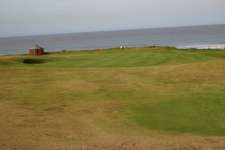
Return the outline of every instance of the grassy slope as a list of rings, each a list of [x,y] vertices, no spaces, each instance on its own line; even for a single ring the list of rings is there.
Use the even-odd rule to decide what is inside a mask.
[[[47,139],[48,143],[52,143],[57,142],[65,144],[96,139],[104,136],[108,137],[117,134],[127,135],[132,134],[136,135],[143,134],[150,129],[150,131],[160,131],[168,133],[189,133],[199,135],[204,135],[225,136],[225,57],[225,51],[189,50],[178,50],[170,48],[139,48],[133,49],[84,52],[75,52],[60,54],[52,54],[40,57],[20,56],[5,56],[0,58],[0,133],[0,141],[11,144],[20,143],[26,144],[29,142],[40,141],[42,144]],[[24,61],[28,63],[36,62],[41,64],[23,64]],[[23,143],[18,139],[24,139]]]
[[[39,61],[45,64],[35,65],[39,67],[65,67],[88,68],[111,67],[139,67],[156,65],[165,64],[173,64],[188,63],[192,62],[208,60],[219,57],[224,57],[224,53],[220,51],[216,51],[212,52],[206,51],[205,50],[201,51],[199,50],[196,54],[195,50],[178,50],[171,48],[138,48],[134,49],[126,49],[122,50],[118,49],[114,49],[94,51],[69,52],[67,53],[57,53],[45,56],[38,58],[34,58],[34,61]],[[0,59],[0,64],[3,68],[3,66],[25,66],[21,62],[27,59],[33,59],[33,57],[23,56],[25,57],[11,57],[4,59]],[[49,62],[45,63],[44,62]]]

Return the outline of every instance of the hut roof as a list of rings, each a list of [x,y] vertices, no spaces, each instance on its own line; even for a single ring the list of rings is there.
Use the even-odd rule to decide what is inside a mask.
[[[37,44],[36,44],[30,49],[44,49],[42,47]]]

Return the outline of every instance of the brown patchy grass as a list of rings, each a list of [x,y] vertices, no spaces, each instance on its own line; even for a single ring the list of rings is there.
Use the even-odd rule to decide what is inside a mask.
[[[193,91],[203,90],[206,88],[225,88],[225,60],[221,58],[205,61],[186,63],[171,63],[162,65],[144,66],[140,67],[94,68],[65,68],[25,67],[4,67],[0,68],[0,138],[0,149],[3,150],[105,150],[148,150],[152,149],[157,150],[225,150],[225,136],[200,135],[189,133],[173,133],[157,130],[144,128],[131,120],[133,112],[128,109],[130,105],[147,104],[145,105],[154,104],[175,99],[180,95],[188,95]]]

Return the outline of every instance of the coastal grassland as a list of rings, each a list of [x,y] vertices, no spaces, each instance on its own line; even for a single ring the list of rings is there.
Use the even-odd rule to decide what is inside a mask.
[[[13,66],[14,67],[18,66],[23,67],[31,67],[30,63],[34,65],[32,67],[42,67],[71,68],[71,67],[78,68],[91,68],[114,67],[112,68],[119,67],[144,67],[157,65],[174,64],[179,64],[211,60],[209,59],[224,58],[225,56],[224,51],[214,50],[198,50],[197,53],[195,49],[180,50],[173,48],[163,48],[161,47],[149,48],[140,48],[116,49],[117,48],[105,50],[88,51],[52,53],[41,57],[32,57],[25,55],[17,57],[12,56],[4,57],[0,59],[0,66],[2,67],[6,66],[7,67]]]
[[[209,50],[181,50],[173,48],[145,48],[113,49],[93,51],[54,53],[39,57],[33,57],[25,55],[11,56],[0,56],[0,149],[80,149],[107,150],[120,149],[124,150],[149,149],[219,149],[225,149],[225,51]]]

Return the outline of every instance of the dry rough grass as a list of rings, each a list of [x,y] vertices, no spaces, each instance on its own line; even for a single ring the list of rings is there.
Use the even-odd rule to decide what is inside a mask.
[[[147,129],[140,126],[131,119],[134,112],[130,111],[129,107],[134,105],[143,104],[149,105],[171,100],[175,99],[181,95],[191,95],[190,93],[207,89],[224,89],[225,85],[225,60],[221,58],[204,61],[180,64],[168,63],[170,64],[136,67],[122,67],[114,68],[110,67],[96,68],[56,68],[34,67],[0,67],[0,150],[225,150],[225,137],[220,135],[201,135],[190,133],[174,133],[151,129]],[[10,61],[15,59],[10,57]]]

